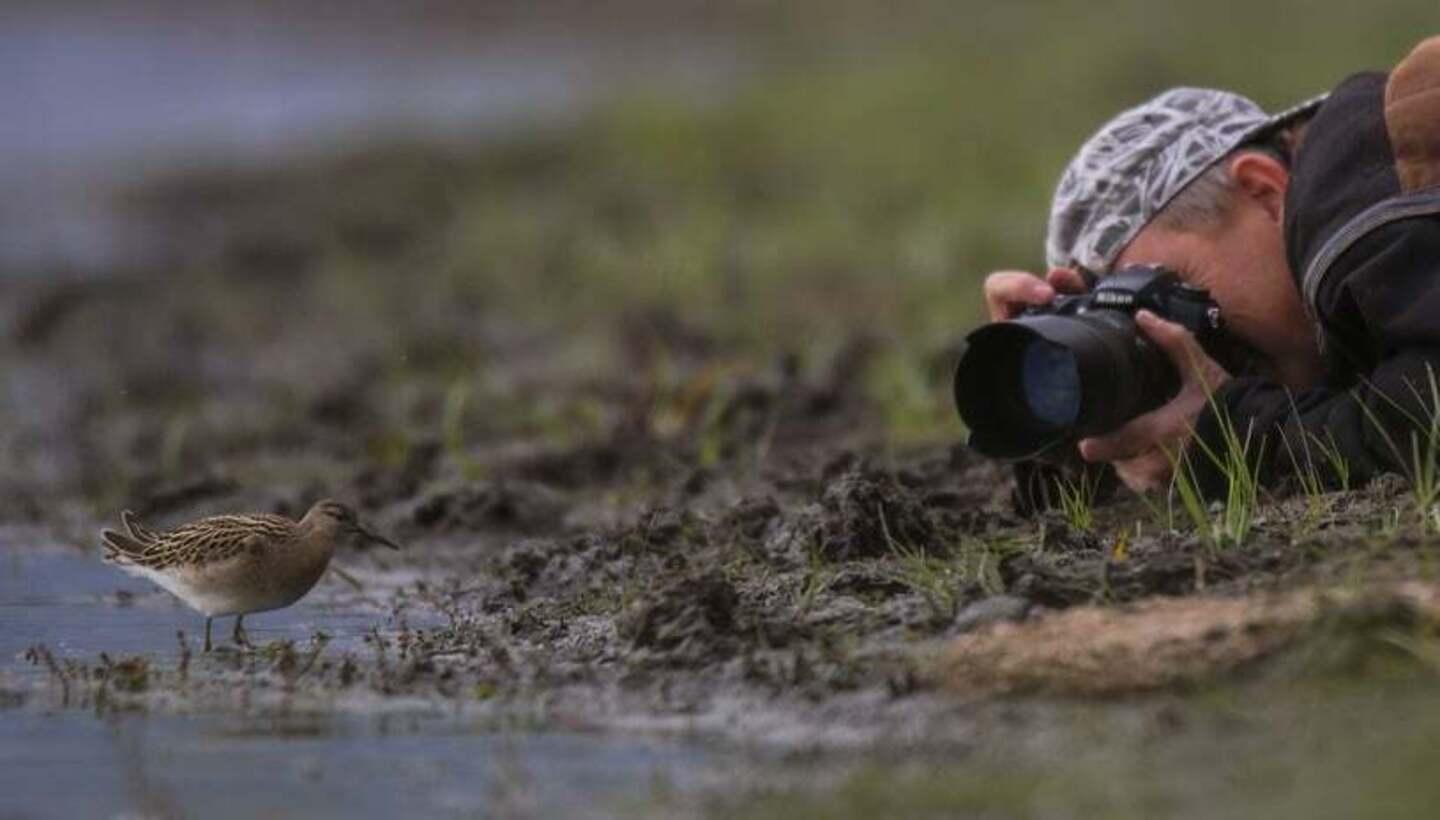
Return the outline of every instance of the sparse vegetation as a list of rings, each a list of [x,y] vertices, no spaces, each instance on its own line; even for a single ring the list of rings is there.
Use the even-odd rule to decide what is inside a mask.
[[[23,686],[0,679],[0,707],[328,713],[421,705],[467,731],[669,727],[812,751],[824,775],[746,803],[768,780],[738,783],[716,814],[973,813],[1149,815],[1260,806],[1276,817],[1330,804],[1275,783],[1344,790],[1336,771],[1354,772],[1356,807],[1427,786],[1369,766],[1384,748],[1427,766],[1431,699],[1416,687],[1393,705],[1364,686],[1393,664],[1424,684],[1434,675],[1433,624],[1381,618],[1334,627],[1360,671],[1355,690],[1327,690],[1345,664],[1260,658],[1234,690],[1207,655],[1229,632],[1183,647],[1199,671],[1182,686],[1095,702],[953,702],[934,678],[934,659],[963,635],[1171,599],[1241,599],[1339,584],[1349,591],[1436,577],[1429,546],[1440,527],[1440,427],[1396,444],[1410,482],[1364,486],[1330,441],[1281,442],[1300,477],[1299,500],[1261,493],[1249,431],[1230,430],[1221,452],[1192,454],[1224,475],[1227,499],[1209,506],[1183,460],[1170,495],[1097,504],[1089,478],[1064,488],[1060,510],[1030,521],[1012,513],[1007,470],[961,448],[948,388],[959,337],[981,318],[979,279],[992,268],[1037,266],[1045,200],[1075,142],[1107,114],[1171,83],[1236,86],[1274,108],[1326,87],[1352,68],[1393,58],[1434,21],[1433,0],[1386,5],[1216,2],[1180,10],[1129,0],[1104,6],[1065,0],[1057,4],[931,4],[906,12],[841,4],[814,14],[768,8],[754,49],[771,70],[704,99],[623,93],[573,122],[461,150],[400,146],[262,171],[188,172],[134,194],[187,262],[126,280],[123,290],[82,282],[59,310],[51,281],[0,279],[0,369],[27,393],[0,393],[0,519],[49,525],[66,540],[89,543],[89,520],[128,506],[164,521],[235,508],[294,512],[322,493],[351,499],[411,548],[397,557],[350,553],[359,581],[323,601],[363,617],[346,635],[295,634],[246,653],[191,654],[192,640],[157,631],[155,653],[78,659],[35,646]],[[907,770],[926,745],[975,749],[942,772]],[[1347,750],[1356,758],[1310,767],[1317,737]],[[1401,742],[1392,748],[1345,721],[1373,717]],[[1097,709],[1146,732],[1090,732]],[[1212,777],[1203,801],[1171,776]],[[1079,726],[1049,752],[1056,713]],[[853,776],[826,751],[861,749]],[[897,768],[869,768],[867,749],[898,758]],[[1240,715],[1251,732],[1209,731]]]
[[[1079,530],[1088,531],[1093,529],[1095,521],[1094,508],[1097,493],[1102,476],[1098,471],[1084,470],[1076,478],[1063,480],[1058,488],[1060,508],[1065,518],[1071,526]]]
[[[1196,532],[1217,551],[1243,544],[1250,532],[1260,495],[1259,474],[1263,444],[1253,444],[1250,429],[1242,435],[1221,408],[1217,407],[1222,440],[1218,450],[1197,438],[1187,451],[1173,457],[1174,471],[1173,489]],[[1223,499],[1209,502],[1198,470],[1216,473],[1224,483]]]

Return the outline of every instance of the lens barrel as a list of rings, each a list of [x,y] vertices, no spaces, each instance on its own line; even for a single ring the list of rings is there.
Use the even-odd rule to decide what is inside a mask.
[[[1033,458],[1059,445],[1112,431],[1139,414],[1160,406],[1178,390],[1179,377],[1165,355],[1140,332],[1131,315],[1120,310],[1094,310],[1076,315],[1037,315],[984,325],[967,336],[967,348],[957,368],[953,386],[956,407],[971,432],[970,447],[985,455],[1005,459]]]

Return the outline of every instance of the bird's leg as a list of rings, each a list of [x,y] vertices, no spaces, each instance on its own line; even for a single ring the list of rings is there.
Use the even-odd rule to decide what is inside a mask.
[[[212,646],[211,641],[211,633],[212,617],[207,616],[205,620],[205,634],[204,647],[203,651],[207,653],[211,651]]]
[[[247,648],[251,646],[243,627],[243,615],[237,615],[234,626],[233,637],[234,642],[239,645]]]

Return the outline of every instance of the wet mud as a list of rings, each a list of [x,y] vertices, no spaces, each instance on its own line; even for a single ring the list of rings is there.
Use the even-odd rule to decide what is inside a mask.
[[[1402,480],[1330,495],[1267,494],[1243,543],[1218,547],[1172,500],[1122,496],[1081,516],[1058,511],[1023,518],[1012,508],[1010,470],[959,445],[960,432],[897,442],[873,378],[895,341],[856,331],[814,348],[762,345],[672,305],[623,303],[574,313],[438,276],[422,288],[408,277],[440,230],[421,220],[377,262],[374,242],[357,238],[365,214],[318,212],[287,227],[297,250],[233,244],[243,225],[180,241],[187,267],[92,278],[0,279],[0,453],[0,539],[7,554],[47,547],[96,562],[96,532],[128,508],[156,527],[226,510],[299,514],[320,497],[342,498],[404,551],[343,549],[337,568],[294,613],[255,616],[256,649],[198,652],[199,617],[116,572],[113,587],[89,590],[81,603],[125,626],[77,643],[49,628],[0,659],[0,710],[240,716],[428,714],[475,727],[552,731],[620,730],[696,737],[767,749],[974,749],[986,731],[1014,739],[1004,716],[1051,708],[1015,699],[1153,696],[1266,676],[1337,636],[1395,637],[1427,647],[1435,617],[1433,527]],[[929,351],[937,392],[955,346]]]
[[[103,518],[129,508],[158,526],[217,511],[249,509],[296,515],[321,495],[343,497],[407,548],[397,555],[351,550],[338,559],[352,582],[322,585],[317,600],[362,599],[375,628],[337,648],[323,634],[205,658],[159,634],[163,655],[64,656],[39,642],[21,658],[48,684],[10,687],[10,702],[38,699],[88,707],[117,704],[155,710],[236,708],[236,679],[261,694],[240,699],[244,709],[292,708],[296,699],[330,708],[394,697],[563,714],[567,722],[599,725],[785,700],[802,724],[815,705],[866,692],[897,700],[921,691],[956,690],[967,675],[936,673],[932,655],[955,640],[989,635],[970,665],[1002,668],[986,654],[1050,640],[1022,623],[1064,624],[1058,613],[1188,597],[1222,610],[1256,591],[1322,586],[1351,571],[1357,555],[1372,555],[1363,577],[1396,577],[1421,566],[1426,539],[1400,527],[1383,550],[1350,548],[1370,539],[1355,510],[1379,510],[1405,494],[1393,481],[1359,493],[1275,502],[1243,545],[1221,550],[1133,499],[1097,509],[1095,522],[1082,529],[1058,512],[1022,519],[1010,507],[1008,470],[950,442],[899,449],[884,444],[854,369],[859,340],[807,369],[790,360],[716,376],[729,351],[676,313],[628,314],[589,340],[613,341],[614,371],[549,377],[526,395],[531,402],[574,403],[602,421],[530,432],[531,417],[500,422],[479,393],[456,393],[466,369],[436,375],[409,357],[435,333],[431,323],[389,324],[382,346],[372,333],[350,336],[307,318],[323,308],[325,291],[278,301],[276,281],[239,279],[220,262],[222,273],[184,289],[160,280],[63,284],[10,280],[4,354],[11,380],[7,445],[22,464],[4,478],[4,516],[93,554],[92,534]],[[478,369],[519,382],[532,375],[503,355],[506,344],[537,344],[485,328],[487,313],[452,304],[448,324],[491,342]],[[275,317],[225,330],[225,309],[249,299]],[[634,376],[658,359],[669,363],[668,386]],[[1202,647],[1186,678],[1230,667],[1206,662]]]

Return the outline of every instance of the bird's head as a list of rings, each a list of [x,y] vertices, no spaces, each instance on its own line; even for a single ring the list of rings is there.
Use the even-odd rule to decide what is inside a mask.
[[[400,549],[399,545],[361,525],[353,509],[346,505],[330,499],[324,499],[312,506],[302,521],[305,525],[327,529],[339,536],[353,535],[395,550]]]

